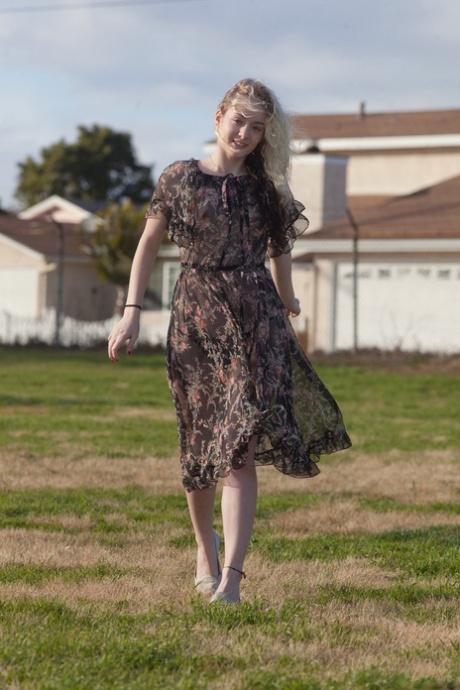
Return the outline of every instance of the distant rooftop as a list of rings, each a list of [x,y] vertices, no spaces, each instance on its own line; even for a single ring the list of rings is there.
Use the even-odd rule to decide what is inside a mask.
[[[354,114],[314,114],[308,115],[298,114],[291,117],[295,138],[319,139],[340,138],[426,136],[460,134],[460,109],[420,111],[410,111],[375,113],[366,112],[364,105]]]

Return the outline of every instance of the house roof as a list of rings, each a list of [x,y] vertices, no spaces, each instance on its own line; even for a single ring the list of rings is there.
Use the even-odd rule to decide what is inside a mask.
[[[105,202],[93,202],[69,201],[58,195],[51,195],[45,199],[25,209],[18,214],[19,217],[26,220],[34,219],[41,220],[50,220],[52,216],[57,222],[79,224],[107,205]]]
[[[358,229],[359,239],[439,239],[460,238],[460,175],[434,186],[401,197],[349,197],[347,203]],[[312,239],[331,240],[352,239],[354,232],[350,217],[344,216],[305,237],[305,242]]]
[[[314,114],[306,115],[298,114],[291,117],[295,138],[305,138],[314,140],[336,138],[390,137],[425,136],[460,134],[460,109],[417,111],[374,113],[367,113],[361,110],[355,114]]]
[[[38,220],[24,220],[10,214],[0,214],[0,239],[2,235],[22,245],[28,249],[50,258],[59,255],[59,236],[58,229],[53,222]],[[61,225],[64,230],[64,253],[66,257],[81,257],[86,255],[82,247],[81,235],[74,225]]]

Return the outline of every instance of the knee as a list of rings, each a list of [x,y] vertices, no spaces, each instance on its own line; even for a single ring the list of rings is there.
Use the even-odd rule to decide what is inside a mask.
[[[237,487],[252,481],[257,478],[255,465],[253,461],[249,461],[241,467],[236,469],[232,469],[229,474],[224,480],[223,484],[226,486]]]

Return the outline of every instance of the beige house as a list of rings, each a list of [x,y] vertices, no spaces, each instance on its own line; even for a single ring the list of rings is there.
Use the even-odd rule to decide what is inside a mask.
[[[354,347],[400,348],[411,350],[452,352],[460,350],[458,315],[460,310],[460,110],[407,113],[366,114],[363,109],[358,115],[299,116],[293,119],[297,131],[291,184],[295,195],[306,205],[311,224],[308,235],[298,240],[295,250],[295,287],[301,297],[308,336],[308,348],[329,351]]]
[[[328,158],[345,157],[347,162],[346,196],[373,196],[378,195],[397,196],[411,193],[454,177],[460,174],[460,110],[445,110],[406,112],[367,113],[363,107],[357,115],[300,115],[293,117],[294,138],[293,147],[295,153],[292,184],[295,191],[304,192],[308,185],[309,151],[318,150]]]
[[[99,279],[88,255],[84,252],[77,226],[40,220],[24,220],[8,214],[0,214],[0,312],[17,317],[40,319],[49,309],[56,309],[59,303],[63,314],[78,320],[95,321],[107,318],[113,314],[116,293],[115,288]]]

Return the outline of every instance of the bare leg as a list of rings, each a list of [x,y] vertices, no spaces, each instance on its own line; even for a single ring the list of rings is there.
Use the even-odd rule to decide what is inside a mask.
[[[200,578],[206,575],[218,576],[218,564],[216,556],[216,550],[213,535],[213,520],[216,485],[206,489],[200,489],[186,493],[189,511],[194,531],[198,549],[197,556],[196,577]]]
[[[243,571],[244,561],[252,534],[257,500],[257,475],[254,460],[256,437],[254,437],[249,444],[248,462],[243,468],[233,471],[223,482],[222,500],[222,513],[225,543],[225,565],[230,565],[239,570]],[[239,592],[241,577],[239,573],[224,567],[221,583],[217,591],[228,593],[235,600],[239,600]]]

